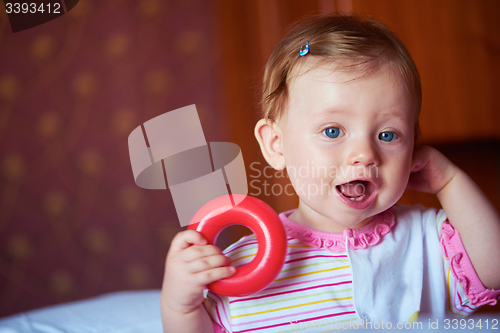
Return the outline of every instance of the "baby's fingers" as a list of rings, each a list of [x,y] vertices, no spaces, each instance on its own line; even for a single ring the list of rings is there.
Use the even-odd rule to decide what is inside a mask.
[[[417,172],[411,174],[406,188],[419,191],[428,192],[428,188],[426,180],[422,177],[421,173]]]
[[[207,245],[201,246],[193,245],[179,253],[179,259],[185,262],[190,262],[195,260],[199,260],[201,258],[212,256],[222,255],[221,249],[216,246],[212,245]]]
[[[213,255],[211,256],[204,257],[193,261],[187,264],[187,268],[190,273],[196,273],[208,270],[219,267],[227,266],[231,266],[231,260],[223,255]]]
[[[412,159],[411,171],[412,173],[417,172],[421,170],[427,165],[429,152],[426,146],[423,146],[415,148]]]
[[[173,239],[170,248],[170,252],[178,252],[187,248],[193,245],[205,245],[209,242],[204,238],[202,234],[196,231],[192,230],[186,230],[178,233]]]
[[[195,274],[196,279],[199,284],[205,286],[211,283],[232,276],[236,272],[236,268],[232,266],[226,266],[222,267],[219,267],[203,271]]]

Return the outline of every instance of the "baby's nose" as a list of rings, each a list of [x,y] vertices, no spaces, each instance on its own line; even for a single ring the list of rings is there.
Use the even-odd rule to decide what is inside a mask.
[[[379,158],[377,150],[373,143],[369,142],[358,142],[353,144],[353,146],[348,157],[349,164],[354,165],[373,166],[379,164]]]

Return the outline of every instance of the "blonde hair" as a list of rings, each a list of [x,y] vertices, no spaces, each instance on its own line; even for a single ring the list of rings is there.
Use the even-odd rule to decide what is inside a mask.
[[[315,63],[319,65],[329,62],[339,63],[346,69],[354,68],[368,71],[377,68],[383,63],[387,63],[394,72],[402,78],[415,104],[415,139],[419,134],[418,115],[420,111],[422,100],[420,77],[416,66],[407,50],[398,37],[382,24],[371,19],[363,20],[359,16],[322,15],[310,17],[305,20],[298,22],[278,44],[273,51],[266,65],[263,81],[263,88],[261,104],[264,118],[273,122],[279,120],[283,115],[287,105],[290,84],[294,74],[307,58],[313,56],[319,60]],[[304,56],[299,56],[299,51],[305,43],[309,43],[309,52]]]

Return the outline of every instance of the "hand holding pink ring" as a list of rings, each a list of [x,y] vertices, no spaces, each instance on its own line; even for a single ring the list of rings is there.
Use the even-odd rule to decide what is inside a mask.
[[[234,194],[233,197],[240,196],[236,202],[241,201],[236,206],[228,205],[227,196],[217,198],[204,205],[194,216],[188,228],[200,232],[210,244],[214,244],[219,233],[227,226],[237,224],[242,225],[250,229],[256,236],[258,244],[258,253],[251,262],[237,268],[235,274],[231,277],[214,282],[208,285],[208,289],[218,294],[228,296],[245,296],[253,294],[263,289],[276,279],[284,265],[287,249],[286,235],[280,219],[274,210],[264,202],[253,197]]]

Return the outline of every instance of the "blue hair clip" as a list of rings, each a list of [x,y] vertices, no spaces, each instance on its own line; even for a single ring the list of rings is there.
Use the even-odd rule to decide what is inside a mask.
[[[307,42],[306,41],[305,48],[304,50],[304,45],[301,46],[299,53],[300,56],[303,56],[309,53],[309,43]]]

